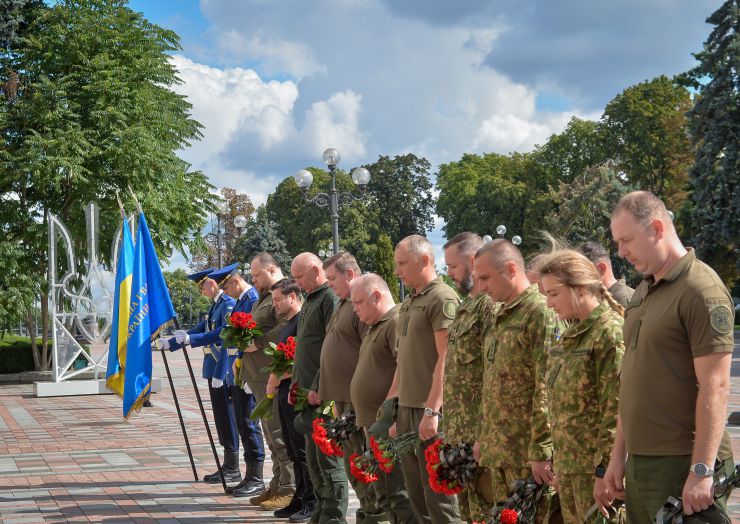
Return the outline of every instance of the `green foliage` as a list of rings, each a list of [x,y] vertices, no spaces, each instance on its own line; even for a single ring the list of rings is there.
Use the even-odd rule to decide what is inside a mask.
[[[610,215],[620,198],[631,190],[620,177],[612,165],[609,163],[587,169],[583,175],[568,183],[560,182],[558,190],[551,190],[551,200],[557,203],[556,209],[545,219],[545,230],[557,238],[566,239],[574,248],[586,241],[594,241],[606,247],[610,253],[615,274],[619,275],[627,273],[628,266],[624,260],[618,257],[616,247],[611,237],[610,228]]]
[[[609,155],[619,162],[633,186],[650,191],[661,197],[669,208],[677,211],[686,198],[687,173],[691,162],[692,152],[687,133],[686,113],[691,109],[691,100],[688,90],[665,76],[659,77],[627,88],[607,105],[602,118],[602,122]]]
[[[0,338],[0,374],[9,373],[18,373],[34,369],[34,361],[31,349],[31,342],[29,338],[9,335]]]
[[[250,262],[255,255],[260,252],[268,252],[273,256],[285,274],[289,274],[290,265],[292,258],[286,248],[286,244],[279,236],[277,230],[277,223],[268,220],[260,222],[251,221],[248,225],[244,234],[239,238],[234,249],[235,260],[243,264]]]
[[[29,24],[35,16],[38,9],[44,7],[43,0],[0,0],[0,48],[10,50],[17,46]]]
[[[200,293],[196,284],[187,278],[187,274],[183,269],[178,269],[172,272],[162,272],[169,291],[171,300],[180,322],[191,326],[198,323],[201,317],[207,312],[210,307],[210,301]]]
[[[20,263],[22,252],[18,247],[8,243],[0,243],[0,265],[3,269],[0,273],[0,334],[13,326],[17,326],[21,323],[25,323],[27,315],[33,313],[33,305],[39,293],[39,283],[34,281],[28,273],[24,271]]]
[[[382,232],[378,237],[376,244],[377,250],[376,249],[375,270],[380,277],[383,278],[388,285],[395,301],[399,302],[400,296],[399,281],[395,272],[394,247],[389,236]]]
[[[694,55],[700,64],[680,77],[681,82],[699,93],[689,116],[691,138],[697,150],[690,173],[693,205],[691,216],[691,229],[693,233],[693,243],[699,257],[716,269],[729,287],[740,280],[740,189],[738,182],[740,170],[740,33],[740,7],[737,0],[726,0],[706,21],[714,27],[705,43],[702,51]]]

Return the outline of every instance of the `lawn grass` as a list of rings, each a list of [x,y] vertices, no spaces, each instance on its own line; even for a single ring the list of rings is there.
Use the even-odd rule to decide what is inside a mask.
[[[4,337],[0,338],[0,374],[5,373],[17,373],[34,369],[34,365],[30,338],[26,337],[22,337],[10,334],[6,334]]]

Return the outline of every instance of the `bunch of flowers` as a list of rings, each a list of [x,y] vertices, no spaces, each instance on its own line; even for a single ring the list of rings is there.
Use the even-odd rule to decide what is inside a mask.
[[[284,373],[292,370],[296,349],[296,343],[295,338],[291,336],[287,340],[276,345],[271,342],[268,348],[264,348],[264,353],[272,358],[272,363],[261,370],[264,372],[271,373],[280,378]]]
[[[371,451],[380,469],[386,473],[391,473],[395,464],[396,456],[393,452],[391,439],[377,439],[373,435],[370,438],[370,443]]]
[[[362,454],[355,453],[351,454],[349,459],[350,473],[358,480],[363,483],[368,484],[378,480],[378,476],[377,471],[380,466],[371,452],[366,452]]]
[[[537,484],[532,476],[524,480],[520,479],[513,482],[509,497],[502,505],[493,507],[489,516],[485,521],[479,524],[534,524],[537,507],[544,490],[546,486]]]
[[[460,493],[465,486],[474,483],[478,465],[473,456],[471,444],[463,443],[457,446],[446,443],[441,439],[437,439],[425,449],[426,469],[429,475],[429,484],[433,491],[448,495],[454,495]]]
[[[251,314],[243,312],[235,312],[225,318],[227,325],[221,330],[221,337],[224,343],[224,347],[236,347],[242,351],[246,349],[251,344],[255,337],[262,335],[262,331],[258,327]]]
[[[343,451],[338,442],[330,439],[325,425],[326,421],[322,417],[318,417],[313,420],[313,427],[312,438],[317,447],[326,455],[331,456],[343,457],[344,455]]]
[[[308,390],[300,387],[296,381],[291,386],[288,395],[288,402],[293,406],[295,411],[302,411],[307,406],[308,400]]]

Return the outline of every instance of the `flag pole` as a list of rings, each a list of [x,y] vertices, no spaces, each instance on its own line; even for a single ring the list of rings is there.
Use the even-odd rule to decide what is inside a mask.
[[[160,346],[160,349],[173,397],[181,428],[184,438],[189,458],[196,483],[199,480],[195,464],[188,437],[175,388],[165,352],[164,348]]]
[[[225,493],[227,488],[221,463],[219,458],[208,421],[203,405],[190,360],[188,354],[188,348],[193,347],[188,344],[187,347],[183,346],[183,350],[182,352],[185,358],[191,380],[206,430],[214,458],[221,478],[221,482]],[[174,319],[176,331],[180,329],[178,320]]]

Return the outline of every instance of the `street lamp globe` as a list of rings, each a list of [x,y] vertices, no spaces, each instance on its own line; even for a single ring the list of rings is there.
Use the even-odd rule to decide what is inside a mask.
[[[494,239],[489,235],[485,235],[482,237],[482,241],[487,244],[488,243],[492,241]]]
[[[502,225],[498,225],[496,229],[496,233],[500,236],[506,235],[505,234],[507,230],[506,226]]]
[[[247,218],[242,215],[236,215],[238,216],[234,217],[233,222],[234,226],[240,229],[245,227],[247,224]]]
[[[514,245],[518,246],[522,243],[522,239],[520,236],[516,235],[512,237],[511,241]]]
[[[327,148],[323,153],[322,157],[325,164],[331,168],[335,167],[339,162],[341,158],[340,154],[338,150],[334,148]]]
[[[308,189],[311,185],[313,181],[313,176],[311,172],[305,169],[301,169],[293,176],[298,186],[302,189]]]
[[[369,183],[371,177],[370,173],[366,168],[362,167],[358,167],[353,170],[351,174],[353,182],[357,185],[362,188]]]

